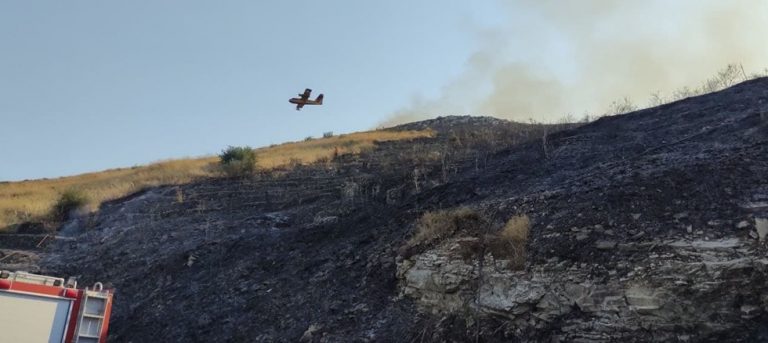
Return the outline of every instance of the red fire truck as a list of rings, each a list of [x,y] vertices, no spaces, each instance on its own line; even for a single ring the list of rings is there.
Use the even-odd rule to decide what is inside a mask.
[[[107,333],[112,303],[113,291],[104,289],[100,282],[88,288],[78,289],[75,281],[71,280],[65,283],[65,279],[22,272],[0,271],[0,342],[27,343],[106,343]]]

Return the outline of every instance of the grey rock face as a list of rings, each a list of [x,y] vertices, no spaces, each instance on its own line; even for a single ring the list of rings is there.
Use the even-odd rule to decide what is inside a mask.
[[[768,309],[768,284],[762,282],[768,274],[768,258],[755,258],[757,245],[738,239],[727,239],[708,241],[655,241],[651,243],[668,247],[670,252],[639,263],[629,270],[607,270],[601,265],[570,265],[553,260],[526,271],[512,271],[508,266],[508,261],[495,259],[489,254],[471,261],[460,255],[462,238],[448,241],[433,249],[399,262],[398,269],[402,295],[416,299],[423,309],[438,314],[474,314],[503,318],[523,333],[548,328],[554,341],[608,341],[619,340],[678,341],[684,339],[695,341],[705,340],[743,325],[745,320],[754,320]]]

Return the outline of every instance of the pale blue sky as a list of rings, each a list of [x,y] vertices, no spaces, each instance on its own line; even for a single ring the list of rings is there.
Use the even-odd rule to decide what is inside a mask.
[[[229,145],[260,146],[319,135],[326,131],[343,132],[371,129],[415,95],[435,96],[443,85],[461,72],[469,55],[477,48],[472,32],[499,20],[494,2],[442,1],[64,1],[20,1],[0,0],[0,181],[59,176],[152,162],[161,159],[214,154]],[[325,105],[297,111],[286,100],[307,87],[326,94]]]
[[[628,97],[641,107],[654,91],[665,95],[685,85],[694,87],[728,63],[741,63],[750,74],[768,67],[768,0],[663,0],[631,1],[615,0],[532,0],[250,1],[148,0],[120,1],[0,0],[0,181],[52,177],[144,164],[159,160],[216,154],[229,145],[262,146],[321,135],[328,130],[338,133],[371,129],[385,122],[415,120],[447,114],[494,115],[514,120],[555,120],[567,114],[602,113],[611,101]],[[297,112],[287,100],[307,87],[326,94],[324,105]]]

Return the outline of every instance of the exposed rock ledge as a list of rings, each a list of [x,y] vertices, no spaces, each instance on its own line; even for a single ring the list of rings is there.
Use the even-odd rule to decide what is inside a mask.
[[[485,255],[481,268],[479,258],[467,258],[463,248],[476,238],[461,238],[444,242],[439,247],[397,262],[402,295],[415,298],[426,310],[439,314],[456,314],[472,318],[478,316],[493,316],[509,322],[513,335],[525,339],[577,342],[582,341],[705,341],[726,338],[730,341],[745,341],[757,339],[764,331],[764,314],[768,309],[767,259],[758,251],[758,243],[734,238],[714,241],[659,241],[614,246],[617,252],[654,247],[647,260],[639,264],[610,266],[581,264],[553,260],[525,271],[511,271],[507,266],[508,262]]]

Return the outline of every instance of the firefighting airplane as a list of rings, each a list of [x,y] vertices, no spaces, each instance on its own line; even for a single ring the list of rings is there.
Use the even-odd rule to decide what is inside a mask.
[[[298,94],[300,98],[293,98],[289,99],[289,102],[297,105],[295,110],[299,110],[305,105],[323,105],[323,100],[324,94],[319,94],[315,100],[308,99],[312,90],[308,88],[302,93]]]

